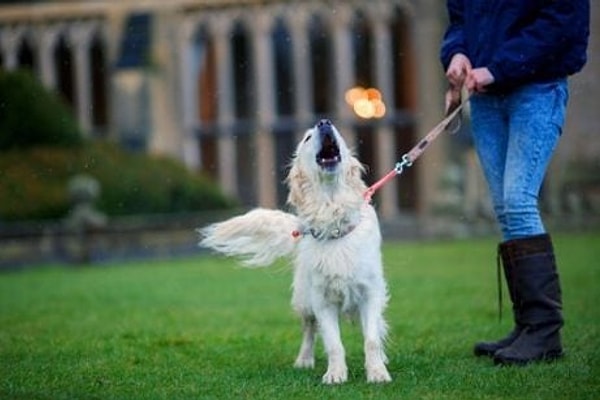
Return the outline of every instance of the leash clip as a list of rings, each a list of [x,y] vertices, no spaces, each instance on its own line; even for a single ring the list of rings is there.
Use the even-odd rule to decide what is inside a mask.
[[[412,162],[409,157],[408,154],[404,154],[401,159],[401,161],[396,163],[394,170],[395,171],[397,175],[399,175],[403,173],[405,167],[407,168],[412,166]]]

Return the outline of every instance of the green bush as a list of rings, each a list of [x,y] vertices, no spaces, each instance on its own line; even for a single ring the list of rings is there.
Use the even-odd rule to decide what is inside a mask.
[[[82,136],[76,121],[67,106],[54,94],[45,89],[35,77],[26,71],[6,72],[0,72],[0,151],[31,148],[39,145],[69,147],[79,145],[82,141]]]
[[[101,186],[100,196],[96,204],[100,210],[110,216],[155,213],[170,213],[230,208],[235,205],[233,201],[225,197],[217,186],[205,176],[190,171],[175,160],[138,154],[129,154],[112,144],[91,142],[77,148],[39,147],[26,150],[4,152],[0,158],[0,220],[19,220],[60,218],[66,215],[70,207],[70,202],[67,188],[69,179],[78,174],[90,175],[97,179]]]
[[[60,218],[66,215],[71,206],[68,191],[68,183],[71,178],[80,174],[90,175],[99,181],[101,188],[100,196],[96,203],[99,209],[110,216],[153,213],[168,213],[217,209],[231,207],[234,203],[222,194],[217,186],[204,176],[190,172],[177,161],[139,154],[128,154],[114,145],[82,141],[81,131],[67,106],[54,94],[48,91],[29,73],[24,71],[0,72],[0,220],[19,220]]]

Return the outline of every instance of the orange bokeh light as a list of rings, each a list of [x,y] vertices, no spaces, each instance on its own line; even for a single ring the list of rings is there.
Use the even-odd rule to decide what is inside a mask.
[[[386,107],[383,101],[381,93],[377,88],[365,88],[357,86],[346,91],[345,96],[345,100],[357,116],[364,119],[377,118],[382,118],[386,112]]]

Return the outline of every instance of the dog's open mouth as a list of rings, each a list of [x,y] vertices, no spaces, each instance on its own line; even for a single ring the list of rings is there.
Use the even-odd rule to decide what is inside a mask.
[[[341,156],[339,147],[337,142],[332,132],[321,132],[321,147],[320,151],[316,154],[316,161],[319,166],[323,169],[327,170],[331,170],[335,168],[341,161]]]

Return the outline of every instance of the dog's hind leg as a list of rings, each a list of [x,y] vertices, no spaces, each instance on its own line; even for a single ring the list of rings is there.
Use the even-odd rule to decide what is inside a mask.
[[[314,347],[317,327],[316,318],[312,315],[302,315],[303,333],[303,338],[299,353],[294,364],[296,368],[314,368]]]
[[[386,331],[386,324],[382,316],[383,310],[383,305],[373,299],[370,299],[360,307],[360,315],[364,338],[365,365],[368,382],[391,382],[391,377],[385,365],[387,361],[384,350],[384,339]]]

